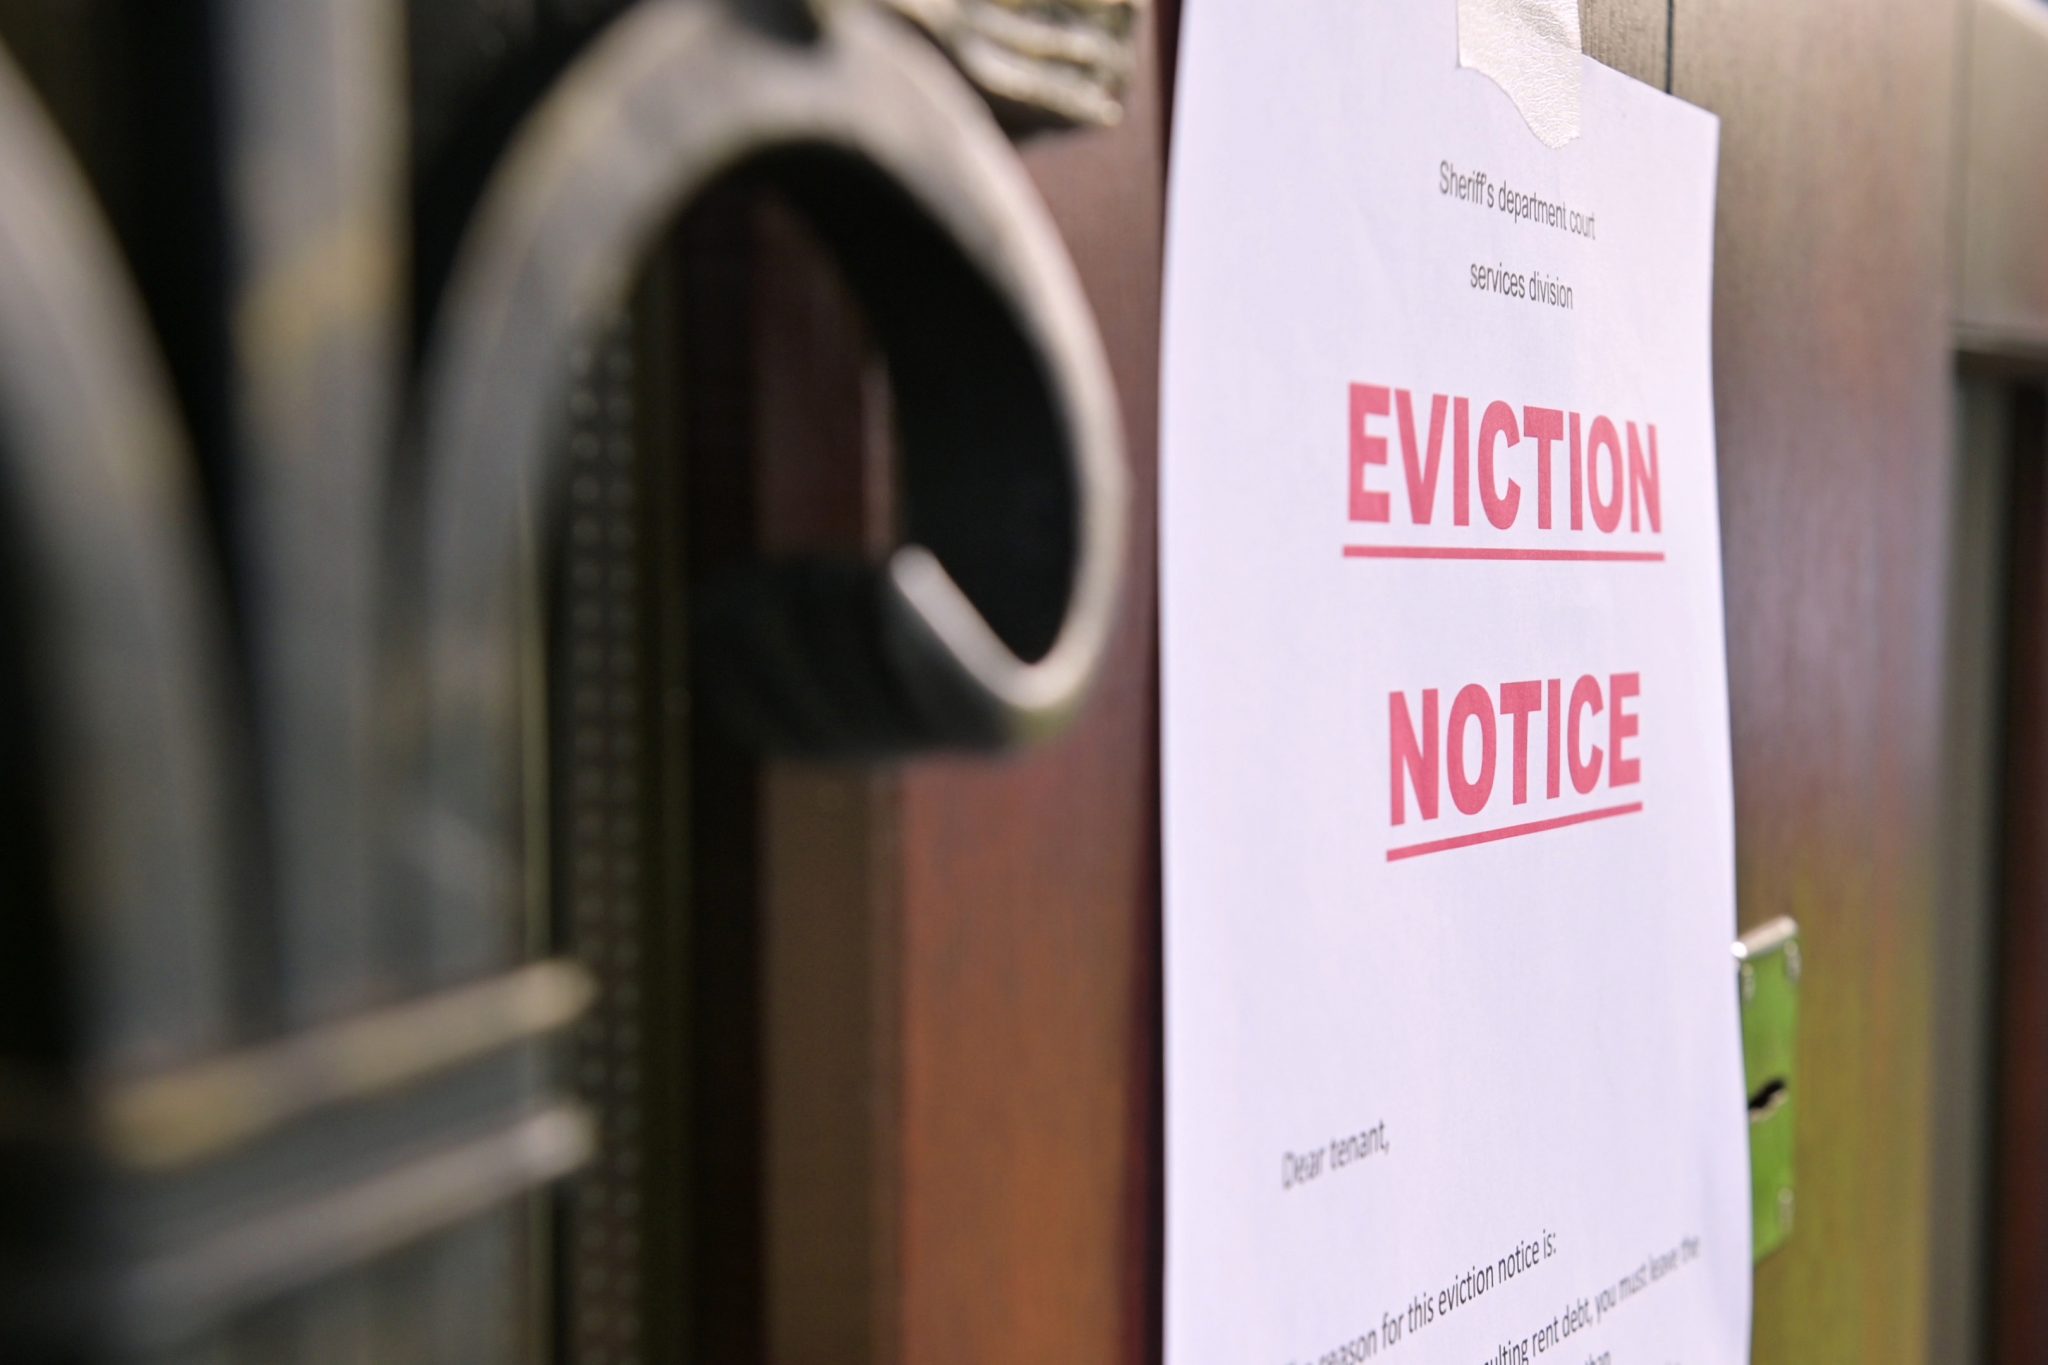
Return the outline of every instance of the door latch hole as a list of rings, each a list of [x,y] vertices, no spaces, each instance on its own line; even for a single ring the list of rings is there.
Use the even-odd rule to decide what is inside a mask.
[[[1751,1095],[1748,1104],[1749,1121],[1756,1123],[1768,1118],[1786,1103],[1790,1095],[1789,1085],[1783,1078],[1770,1081]]]

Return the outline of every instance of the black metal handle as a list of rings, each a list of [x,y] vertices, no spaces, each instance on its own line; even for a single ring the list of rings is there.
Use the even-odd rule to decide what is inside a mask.
[[[430,734],[462,730],[464,717],[508,716],[470,689],[508,687],[513,669],[478,674],[479,658],[511,659],[504,575],[515,546],[551,513],[560,471],[548,466],[569,351],[623,295],[650,244],[709,182],[742,168],[772,178],[816,220],[876,322],[889,357],[901,413],[910,542],[880,572],[812,565],[776,566],[713,589],[704,624],[737,708],[768,743],[813,751],[897,752],[938,745],[993,747],[1048,733],[1077,705],[1110,633],[1125,513],[1119,414],[1092,320],[1057,236],[993,121],[956,75],[921,43],[866,7],[825,7],[816,35],[793,41],[710,5],[664,0],[632,10],[565,76],[514,146],[463,252],[432,360],[426,430],[427,613],[424,634],[456,687],[436,705]]]
[[[815,752],[899,753],[930,746],[994,747],[1048,734],[1077,708],[1111,635],[1126,513],[1119,408],[1091,316],[1056,231],[987,110],[941,57],[891,18],[862,6],[822,6],[815,34],[792,37],[698,0],[651,0],[628,11],[565,74],[513,143],[460,253],[429,357],[422,426],[422,478],[397,602],[410,598],[403,677],[424,691],[421,847],[407,860],[452,913],[433,916],[437,969],[458,977],[486,968],[505,934],[503,908],[518,877],[521,705],[520,569],[555,517],[563,475],[555,438],[572,349],[622,302],[652,244],[709,184],[742,169],[773,177],[815,217],[867,302],[889,354],[901,412],[910,541],[879,569],[771,564],[711,590],[702,625],[722,691],[766,743]]]
[[[998,748],[1033,739],[1059,727],[1082,696],[1109,628],[1125,503],[1116,410],[1091,323],[1054,240],[1007,242],[995,226],[1023,208],[987,191],[980,167],[926,161],[933,183],[915,187],[893,176],[891,167],[842,144],[771,148],[750,167],[818,228],[860,299],[887,356],[899,433],[906,542],[880,567],[799,561],[755,566],[705,586],[699,611],[700,642],[725,711],[770,745],[812,753],[899,753],[934,747]],[[1009,159],[1006,148],[966,155]]]

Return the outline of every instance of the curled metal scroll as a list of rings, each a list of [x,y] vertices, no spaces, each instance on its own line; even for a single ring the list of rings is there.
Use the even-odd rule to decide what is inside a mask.
[[[205,546],[193,469],[137,298],[82,176],[12,62],[0,53],[0,524],[11,653],[26,703],[7,723],[34,725],[32,774],[10,770],[7,782],[36,782],[41,825],[34,890],[8,885],[10,930],[48,914],[57,960],[10,961],[10,989],[53,996],[56,1057],[12,1034],[0,1070],[0,1134],[9,1148],[3,1183],[12,1279],[0,1296],[0,1356],[35,1350],[27,1341],[119,1337],[127,1325],[89,1293],[106,1242],[131,1240],[130,1209],[93,1220],[86,1186],[104,1175],[104,1154],[89,1148],[104,1097],[153,1080],[234,1040],[235,954],[243,863],[231,821],[238,752],[227,717],[225,620]],[[22,1002],[8,1001],[9,1024],[22,1026]]]
[[[229,960],[237,879],[226,792],[235,750],[224,716],[225,629],[204,544],[193,472],[138,301],[121,285],[126,274],[82,177],[13,64],[0,55],[0,497],[17,610],[26,617],[32,700],[44,726],[63,945],[77,974],[76,1001],[86,1069],[104,1078],[147,1072],[228,1042]]]
[[[909,542],[882,565],[768,564],[710,594],[700,645],[765,739],[800,751],[890,753],[936,746],[996,747],[1049,733],[1075,710],[1111,634],[1126,512],[1119,411],[1092,318],[1055,229],[989,114],[936,53],[866,6],[822,6],[814,33],[794,36],[694,0],[651,0],[626,13],[568,73],[513,146],[463,251],[430,359],[424,428],[419,641],[427,696],[428,855],[417,863],[470,909],[468,938],[436,945],[461,970],[486,966],[516,869],[501,832],[519,827],[519,562],[551,523],[560,479],[552,440],[571,349],[624,296],[656,240],[710,183],[738,173],[767,177],[813,220],[867,309],[887,354],[897,398]]]

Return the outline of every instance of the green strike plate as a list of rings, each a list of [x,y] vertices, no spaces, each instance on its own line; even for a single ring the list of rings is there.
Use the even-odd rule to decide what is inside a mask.
[[[1747,934],[1733,946],[1738,968],[1743,1050],[1748,1100],[1752,1195],[1753,1259],[1759,1262],[1790,1238],[1796,1213],[1794,1151],[1796,1098],[1795,1071],[1799,989],[1802,961],[1796,922],[1780,917]]]

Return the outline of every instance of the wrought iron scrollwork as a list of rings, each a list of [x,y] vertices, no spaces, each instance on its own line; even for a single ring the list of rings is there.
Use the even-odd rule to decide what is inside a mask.
[[[0,1345],[89,1341],[120,1357],[186,1350],[262,1304],[357,1275],[378,1258],[483,1220],[585,1158],[594,1134],[548,1059],[594,989],[582,968],[531,956],[519,924],[536,891],[526,795],[534,768],[533,593],[565,479],[558,421],[572,357],[617,310],[662,235],[708,187],[742,175],[769,183],[818,228],[874,323],[896,389],[906,539],[883,563],[765,562],[703,587],[696,634],[726,714],[744,734],[779,750],[870,757],[1011,746],[1050,734],[1079,706],[1111,634],[1127,514],[1117,402],[1087,305],[1052,224],[970,76],[1009,117],[1098,124],[1115,118],[1130,59],[1129,0],[900,0],[939,47],[875,4],[813,0],[638,0],[549,81],[490,176],[426,329],[411,421],[397,420],[401,197],[389,149],[363,130],[391,93],[322,85],[387,34],[349,5],[213,0],[220,22],[227,396],[232,547],[202,517],[194,453],[139,299],[81,172],[16,71],[0,58],[0,521],[10,534],[6,620],[22,625],[16,653],[51,834],[40,885],[59,937],[66,1047],[42,1071],[0,1055],[0,1129],[93,1216],[0,1230],[32,1243],[38,1282],[5,1298]],[[448,1253],[442,1291],[515,1270],[503,1218]]]

